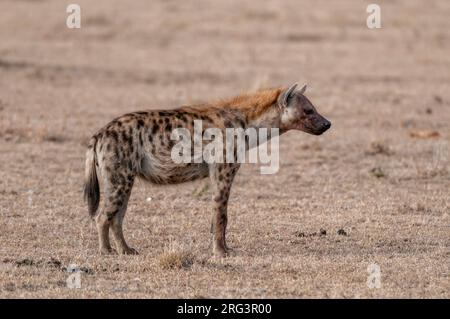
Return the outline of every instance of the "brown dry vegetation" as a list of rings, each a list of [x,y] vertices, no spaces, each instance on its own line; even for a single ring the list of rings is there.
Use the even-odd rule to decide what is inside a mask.
[[[367,1],[266,1],[263,5],[254,1],[142,1],[79,0],[82,10],[82,29],[70,30],[65,27],[65,2],[54,0],[30,1],[0,1],[0,297],[78,298],[129,297],[450,297],[450,216],[449,190],[450,96],[450,3],[446,1],[382,1],[382,30],[368,30],[365,25]],[[225,259],[211,258],[209,243],[210,208],[208,191],[203,182],[159,188],[139,183],[134,189],[125,221],[125,233],[130,244],[139,250],[140,256],[98,256],[96,234],[82,199],[85,144],[91,134],[116,116],[129,111],[165,106],[169,107],[231,96],[259,87],[287,85],[295,81],[310,83],[309,97],[334,126],[320,138],[292,131],[281,138],[281,169],[276,175],[260,175],[257,165],[244,165],[236,179],[229,208],[229,243],[236,255]],[[66,287],[68,264],[82,266],[82,288],[74,290]],[[371,290],[366,285],[368,264],[380,265],[383,287]],[[414,134],[419,131],[435,131],[439,134]]]

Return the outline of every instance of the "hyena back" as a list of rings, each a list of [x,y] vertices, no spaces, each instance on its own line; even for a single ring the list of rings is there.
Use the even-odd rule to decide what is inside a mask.
[[[227,128],[280,128],[280,134],[295,128],[318,136],[330,127],[330,122],[317,113],[314,107],[303,94],[305,87],[299,91],[295,91],[296,84],[287,89],[271,89],[211,104],[177,108],[172,110],[152,110],[127,114],[115,119],[97,132],[90,140],[86,157],[85,196],[91,216],[95,219],[99,237],[100,253],[107,254],[114,253],[109,240],[109,231],[111,230],[116,244],[117,252],[121,254],[137,254],[136,250],[128,246],[123,235],[122,224],[134,181],[138,177],[154,184],[176,184],[209,177],[212,185],[214,205],[211,230],[213,237],[213,250],[216,255],[225,256],[228,252],[225,236],[227,221],[227,205],[233,179],[239,168],[239,163],[175,163],[171,156],[171,150],[175,143],[171,138],[172,130],[179,128],[187,129],[193,135],[194,120],[201,120],[204,130],[208,128],[218,128],[223,131]],[[102,209],[97,213],[100,199],[99,177],[104,189],[104,201]]]

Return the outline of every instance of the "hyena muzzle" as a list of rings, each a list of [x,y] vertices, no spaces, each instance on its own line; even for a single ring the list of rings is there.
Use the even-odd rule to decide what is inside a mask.
[[[175,184],[210,177],[213,192],[212,196],[213,204],[211,231],[213,238],[213,251],[216,255],[225,256],[229,251],[225,238],[227,222],[227,205],[233,180],[239,168],[239,163],[208,163],[204,162],[176,163],[172,160],[171,150],[175,143],[171,138],[172,131],[177,128],[182,128],[192,132],[195,120],[201,120],[204,128],[218,128],[222,130],[229,128],[278,128],[281,134],[292,129],[300,130],[318,136],[330,128],[331,123],[318,113],[310,101],[304,96],[305,86],[296,92],[296,83],[287,89],[269,89],[210,104],[182,107],[170,110],[152,110],[127,114],[115,119],[97,132],[90,140],[87,153],[84,194],[91,217],[95,218],[99,240],[99,248],[102,255],[116,252],[111,246],[109,236],[110,229],[116,243],[117,254],[137,254],[136,250],[128,246],[123,235],[122,225],[133,184],[138,177],[154,184]],[[99,177],[102,184],[104,199],[103,206],[97,214],[100,198]]]

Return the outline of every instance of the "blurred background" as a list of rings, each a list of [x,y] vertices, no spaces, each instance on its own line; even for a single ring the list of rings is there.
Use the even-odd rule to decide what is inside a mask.
[[[99,120],[133,109],[176,105],[208,100],[269,86],[286,86],[295,81],[308,83],[320,109],[334,112],[336,116],[351,113],[366,112],[378,119],[405,116],[406,106],[424,105],[442,100],[448,84],[449,72],[448,4],[444,1],[380,1],[382,29],[368,29],[366,23],[368,1],[340,1],[332,5],[327,1],[265,1],[257,4],[253,1],[208,2],[204,1],[135,1],[131,4],[123,1],[79,1],[82,22],[81,29],[66,28],[66,8],[70,2],[46,0],[1,1],[0,46],[1,90],[3,105],[12,99],[13,110],[29,120],[31,125],[50,124],[54,130],[63,130],[68,135],[80,135],[79,127],[90,128]]]
[[[6,271],[0,274],[0,290],[3,296],[83,296],[224,297],[337,297],[380,296],[449,297],[449,231],[450,53],[450,1],[377,1],[381,8],[381,29],[369,29],[366,24],[368,1],[351,0],[333,1],[252,1],[244,0],[214,1],[78,0],[81,10],[81,29],[69,29],[66,25],[68,0],[1,0],[0,9],[0,251]],[[236,180],[229,209],[230,243],[239,250],[238,257],[219,263],[208,258],[209,195],[202,182],[160,189],[138,183],[130,202],[126,224],[129,241],[142,253],[140,257],[120,260],[96,257],[96,235],[81,198],[85,148],[88,138],[109,121],[123,113],[152,108],[166,108],[213,100],[267,87],[287,86],[294,82],[309,83],[307,94],[320,112],[334,123],[331,130],[319,138],[292,131],[281,138],[281,172],[272,176],[261,176],[256,166],[245,165]],[[161,265],[168,242],[191,243],[181,249],[196,257],[190,272],[167,272]],[[61,266],[73,262],[93,270],[83,291],[66,291],[64,274],[52,260]],[[366,289],[367,265],[375,260],[380,266],[385,277],[382,290]],[[114,290],[137,276],[144,280],[137,289]],[[327,236],[315,236],[321,228],[327,231]]]

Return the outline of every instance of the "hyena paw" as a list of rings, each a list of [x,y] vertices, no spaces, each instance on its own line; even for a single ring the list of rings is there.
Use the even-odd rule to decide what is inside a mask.
[[[111,248],[104,247],[100,249],[100,254],[103,255],[117,255],[117,251],[115,249]]]
[[[227,247],[222,248],[216,247],[215,248],[213,251],[214,256],[216,257],[223,258],[231,256],[235,256],[235,251]]]
[[[121,254],[128,255],[139,255],[138,251],[136,249],[128,247],[127,247],[122,250],[121,249]]]

